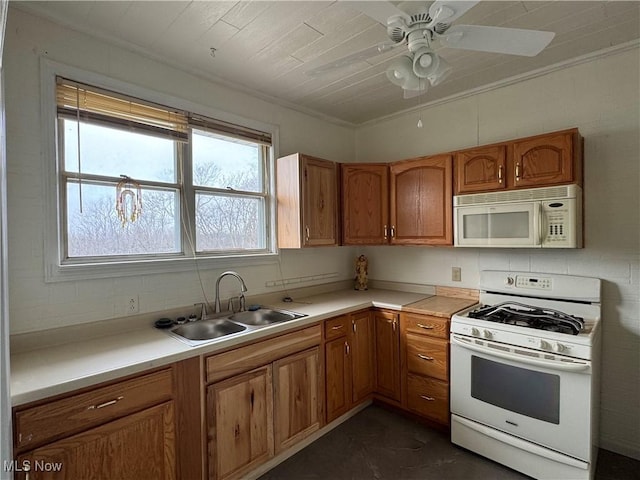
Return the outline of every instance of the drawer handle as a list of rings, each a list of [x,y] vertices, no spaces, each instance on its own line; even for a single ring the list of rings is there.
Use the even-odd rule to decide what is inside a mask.
[[[421,354],[417,354],[418,357],[424,360],[429,361],[433,361],[434,359],[434,357],[428,356]]]
[[[423,329],[428,329],[426,330],[434,329],[434,326],[432,325],[426,325],[419,323],[418,322],[417,326]]]
[[[125,397],[121,396],[120,396],[115,399],[96,405],[92,405],[88,407],[87,406],[87,410],[98,409],[113,405],[120,401]]]
[[[338,326],[334,326],[330,329],[334,330],[338,330],[344,327],[342,326],[344,325],[336,325]]]
[[[420,399],[421,398],[427,401],[434,401],[435,399],[435,398],[424,395],[420,395]]]

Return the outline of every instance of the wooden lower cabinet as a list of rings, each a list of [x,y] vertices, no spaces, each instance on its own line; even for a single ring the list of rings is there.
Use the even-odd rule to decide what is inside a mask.
[[[275,454],[285,450],[310,434],[319,429],[322,421],[321,395],[323,391],[323,380],[321,375],[319,347],[311,349],[274,362],[273,367],[274,399],[274,416]]]
[[[325,343],[326,387],[326,407],[327,423],[350,410],[354,406],[369,398],[373,391],[375,382],[374,329],[370,310],[365,310],[327,320],[325,324],[325,338],[333,338]]]
[[[327,342],[325,345],[326,399],[326,407],[327,423],[347,412],[351,407],[351,373],[350,360],[348,350],[350,349],[346,335]]]
[[[208,454],[208,477],[212,480],[224,480],[234,478],[241,478],[275,455],[289,448],[324,425],[324,382],[323,357],[320,346],[322,334],[321,325],[316,325],[210,356],[205,359],[206,379],[213,379],[225,375],[229,377],[210,384],[206,390],[206,411]]]
[[[442,424],[449,424],[449,383],[431,378],[410,374],[407,376],[407,405],[408,409],[420,415]]]
[[[407,409],[428,419],[444,425],[449,425],[449,343],[448,339],[449,325],[449,318],[411,313],[401,313],[402,337],[404,361],[403,374],[406,386],[404,403]]]
[[[399,317],[397,313],[381,311],[374,311],[373,316],[375,324],[376,379],[375,392],[389,399],[399,402],[401,399],[401,379],[400,356],[400,332]]]
[[[193,424],[184,397],[195,394],[198,405],[201,399],[185,383],[175,379],[181,373],[192,373],[197,377],[193,362],[186,360],[167,367],[115,382],[110,382],[13,408],[14,450],[19,471],[14,472],[16,480],[75,480],[80,479],[165,480],[183,478],[188,475],[200,477],[200,431],[196,428],[188,436],[183,433]],[[177,384],[184,388],[183,392],[177,392]],[[195,466],[188,465],[195,456]]]
[[[375,364],[373,344],[375,336],[371,315],[369,311],[355,313],[351,315],[350,346],[352,377],[352,403],[356,404],[368,397],[373,392],[375,381]]]
[[[209,386],[207,390],[207,400],[210,424],[208,437],[209,451],[209,470],[210,478],[221,479],[236,477],[250,470],[272,456],[274,452],[273,435],[273,399],[272,366],[269,365]]]
[[[166,402],[76,435],[45,445],[19,457],[18,464],[24,466],[26,461],[30,466],[32,471],[17,474],[16,478],[32,480],[45,479],[62,479],[66,480],[89,479],[103,480],[120,479],[143,480],[176,479],[176,463],[174,417],[174,402]]]

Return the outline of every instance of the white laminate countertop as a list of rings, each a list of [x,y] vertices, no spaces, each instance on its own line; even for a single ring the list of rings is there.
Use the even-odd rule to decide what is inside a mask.
[[[68,343],[17,353],[11,355],[11,391],[12,405],[17,406],[133,374],[202,354],[208,354],[269,335],[284,332],[342,314],[373,306],[381,308],[400,310],[405,306],[431,296],[427,294],[375,289],[366,291],[339,291],[304,298],[288,303],[271,303],[269,307],[284,309],[306,314],[303,318],[228,337],[224,337],[203,345],[192,347],[149,325],[115,332],[96,338]]]

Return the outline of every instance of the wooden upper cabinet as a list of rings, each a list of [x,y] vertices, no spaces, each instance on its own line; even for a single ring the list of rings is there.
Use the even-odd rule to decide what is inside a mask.
[[[389,220],[388,166],[384,164],[341,164],[342,188],[342,222],[343,244],[348,245],[383,244],[388,242]]]
[[[390,165],[390,243],[397,244],[452,245],[452,155],[439,155],[398,162]]]
[[[454,153],[455,163],[455,195],[495,191],[506,189],[533,188],[575,183],[582,186],[583,152],[582,138],[577,128],[566,130],[460,151]]]
[[[455,153],[455,163],[454,167],[455,171],[456,185],[455,194],[461,194],[492,190],[500,190],[506,187],[506,157],[507,146],[503,144],[485,147],[481,147],[462,151]]]
[[[582,183],[582,141],[576,128],[571,130],[542,135],[516,141],[512,143],[513,155],[513,165],[512,178],[514,187],[527,187],[525,188],[571,183]]]
[[[338,245],[338,202],[337,163],[296,153],[277,160],[276,171],[277,208],[278,220],[278,244],[280,248],[298,248],[312,246]]]

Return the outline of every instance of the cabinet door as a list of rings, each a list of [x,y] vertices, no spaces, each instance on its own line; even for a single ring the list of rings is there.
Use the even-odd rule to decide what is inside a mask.
[[[373,343],[374,339],[374,330],[370,311],[357,313],[352,315],[351,320],[351,330],[350,334],[352,378],[352,400],[354,404],[363,400],[373,392],[375,380],[374,359]]]
[[[274,362],[273,367],[275,397],[274,402],[274,418],[275,452],[277,453],[286,449],[320,428],[321,405],[320,362],[319,347],[314,348]]]
[[[211,479],[221,479],[238,476],[273,456],[273,408],[272,367],[269,365],[209,386],[207,390],[207,414],[208,418],[209,469]]]
[[[455,155],[455,162],[456,194],[461,194],[504,189],[506,185],[506,145],[498,145],[457,152]]]
[[[534,137],[513,143],[513,159],[514,165],[513,178],[515,187],[533,187],[567,183],[574,181],[574,132],[565,132]]]
[[[302,157],[303,165],[303,224],[304,246],[337,245],[338,241],[337,220],[337,165],[333,162],[307,157]]]
[[[391,207],[390,211],[391,227],[391,243],[396,244],[452,245],[452,159],[449,154],[393,163],[390,168]]]
[[[174,410],[172,401],[130,415],[84,432],[46,445],[18,458],[18,463],[22,468],[27,461],[30,466],[29,480],[48,479],[72,480],[83,479],[108,480],[115,479],[147,480],[158,479],[176,479]]]
[[[388,216],[388,166],[384,164],[342,164],[342,219],[343,243],[348,245],[367,244],[385,244],[388,240],[389,225]]]
[[[396,401],[400,401],[401,384],[400,375],[400,343],[398,314],[386,312],[374,312],[375,327],[376,363],[376,392]]]
[[[348,352],[350,348],[346,336],[334,339],[325,343],[326,380],[326,401],[327,423],[347,412],[351,405],[351,391],[350,378],[349,357]]]

